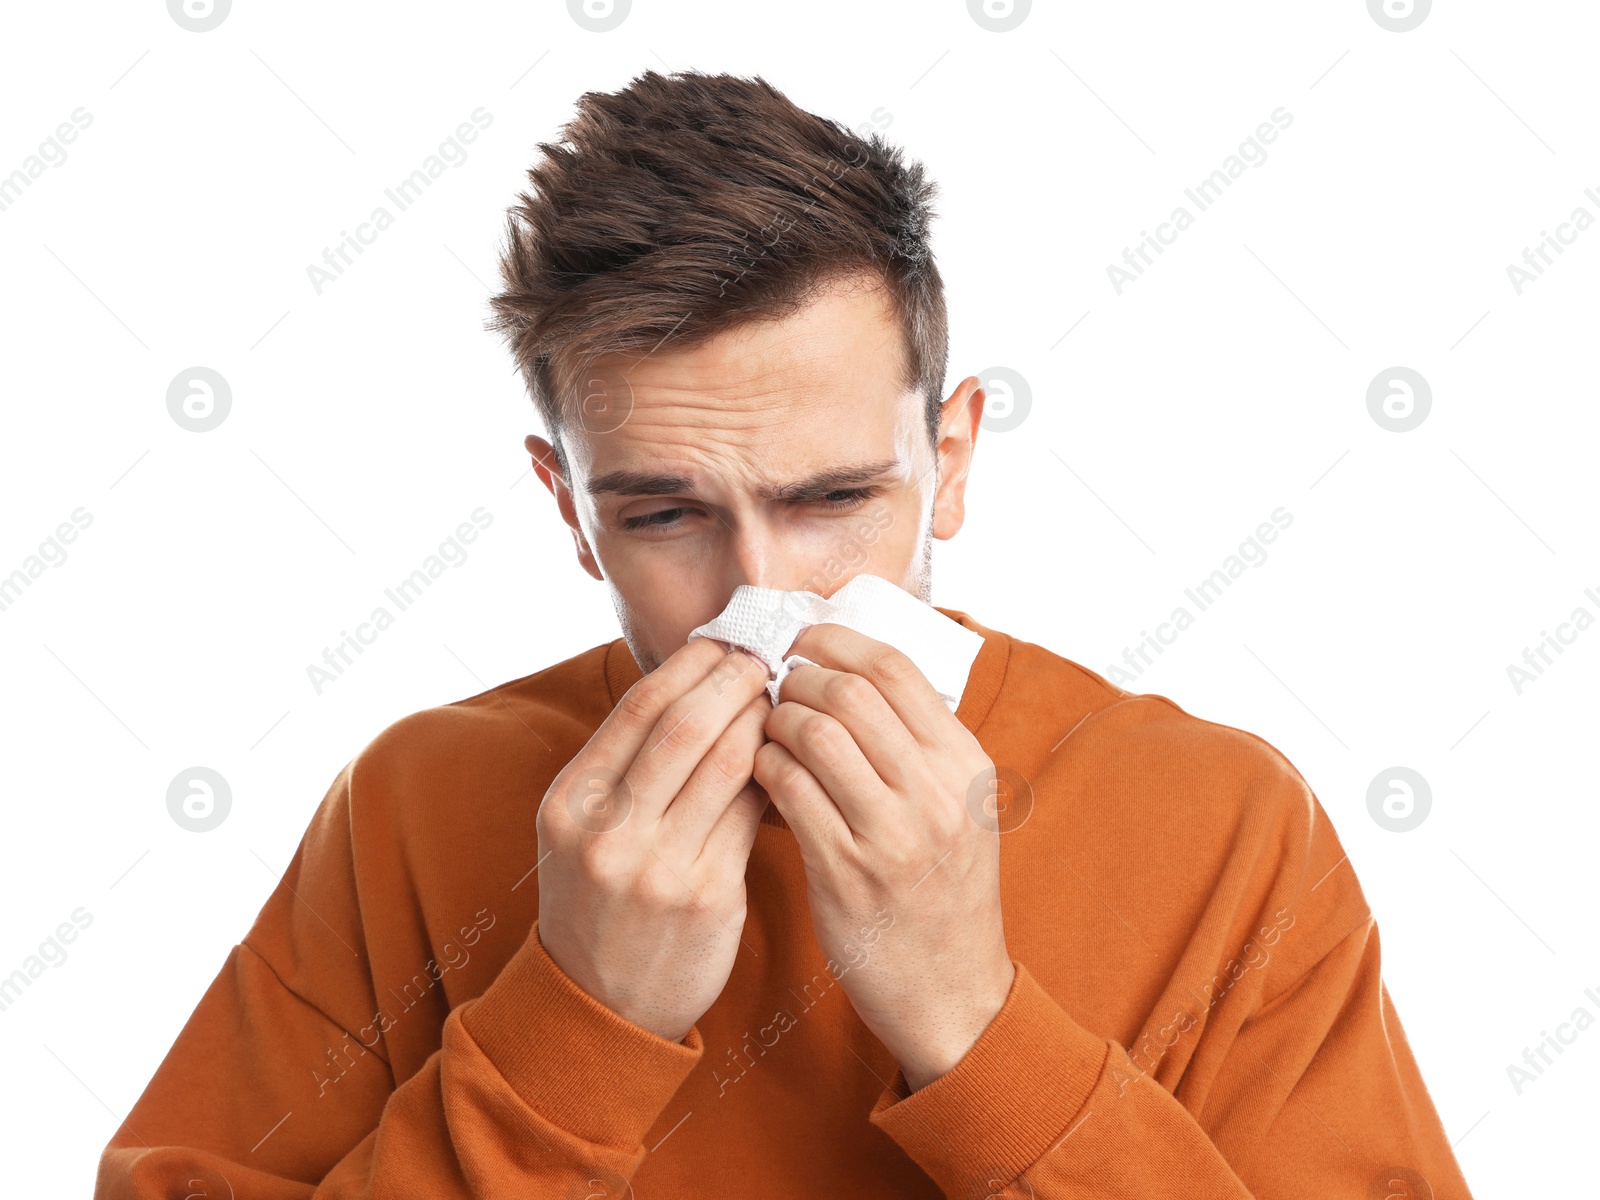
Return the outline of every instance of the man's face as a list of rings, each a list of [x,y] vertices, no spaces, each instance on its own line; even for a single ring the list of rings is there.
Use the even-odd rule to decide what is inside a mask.
[[[693,348],[602,361],[592,374],[609,395],[612,413],[597,420],[569,421],[562,434],[570,478],[557,475],[548,442],[531,435],[525,443],[574,536],[579,560],[592,576],[608,581],[630,651],[647,672],[684,644],[690,631],[719,614],[739,584],[830,595],[857,574],[877,574],[928,601],[931,537],[951,538],[962,524],[964,485],[984,400],[976,378],[969,376],[945,402],[938,451],[930,442],[921,394],[900,385],[903,344],[887,295],[872,277],[854,277],[783,320],[742,325]]]

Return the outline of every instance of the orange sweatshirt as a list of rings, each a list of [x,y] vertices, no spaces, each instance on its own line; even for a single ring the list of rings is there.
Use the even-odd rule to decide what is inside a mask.
[[[728,986],[681,1043],[631,1024],[582,991],[545,953],[538,938],[535,812],[548,785],[641,673],[621,638],[499,688],[395,721],[337,774],[282,879],[205,994],[100,1162],[96,1197],[521,1197],[528,1198],[849,1197],[1394,1197],[1466,1200],[1469,1194],[1381,978],[1379,931],[1325,811],[1293,766],[1257,736],[1193,717],[1162,696],[1130,694],[1052,652],[940,609],[985,638],[957,713],[998,767],[1028,781],[1001,834],[1002,909],[1016,979],[999,1013],[955,1068],[914,1093],[837,982],[854,964],[825,960],[812,933],[797,839],[769,804],[748,862],[748,922]]]

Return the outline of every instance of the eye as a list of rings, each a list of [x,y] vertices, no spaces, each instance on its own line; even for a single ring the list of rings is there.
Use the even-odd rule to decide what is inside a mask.
[[[630,531],[643,529],[668,527],[676,523],[681,515],[691,511],[683,506],[655,511],[637,516],[623,518],[621,522],[622,528]]]
[[[876,494],[877,489],[869,487],[838,489],[829,492],[819,498],[817,502],[828,508],[845,509],[856,507]]]
[[[820,507],[830,511],[846,511],[856,508],[880,493],[881,489],[875,485],[836,489],[806,499],[798,499],[796,503]],[[619,524],[624,531],[654,531],[671,529],[681,523],[685,515],[692,515],[699,510],[686,506],[677,506],[619,519]]]

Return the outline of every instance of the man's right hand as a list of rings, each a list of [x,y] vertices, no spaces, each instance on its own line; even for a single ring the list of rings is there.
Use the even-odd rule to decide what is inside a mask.
[[[671,1041],[681,1041],[722,991],[732,970],[747,911],[745,868],[767,798],[750,777],[769,711],[766,667],[742,651],[725,652],[715,639],[693,639],[630,688],[585,746],[555,778],[537,811],[539,903],[537,935],[552,960],[586,992],[628,1020]]]

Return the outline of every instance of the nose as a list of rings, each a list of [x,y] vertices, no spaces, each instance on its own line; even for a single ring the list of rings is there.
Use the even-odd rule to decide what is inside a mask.
[[[735,587],[743,584],[784,591],[813,591],[825,596],[833,589],[820,570],[823,564],[813,543],[790,536],[785,538],[782,524],[770,521],[758,513],[729,516],[725,531],[720,581],[730,595]]]
[[[768,588],[788,589],[791,585],[787,582],[782,567],[782,548],[774,534],[764,521],[741,515],[730,519],[725,540],[727,546],[723,581],[729,593],[737,586],[746,585]]]
[[[769,523],[758,518],[730,526],[724,531],[721,582],[725,596],[731,597],[737,586],[747,585],[785,592],[826,591],[804,553]],[[762,612],[755,635],[758,642],[764,642],[786,628],[787,619],[797,602],[786,596]]]

